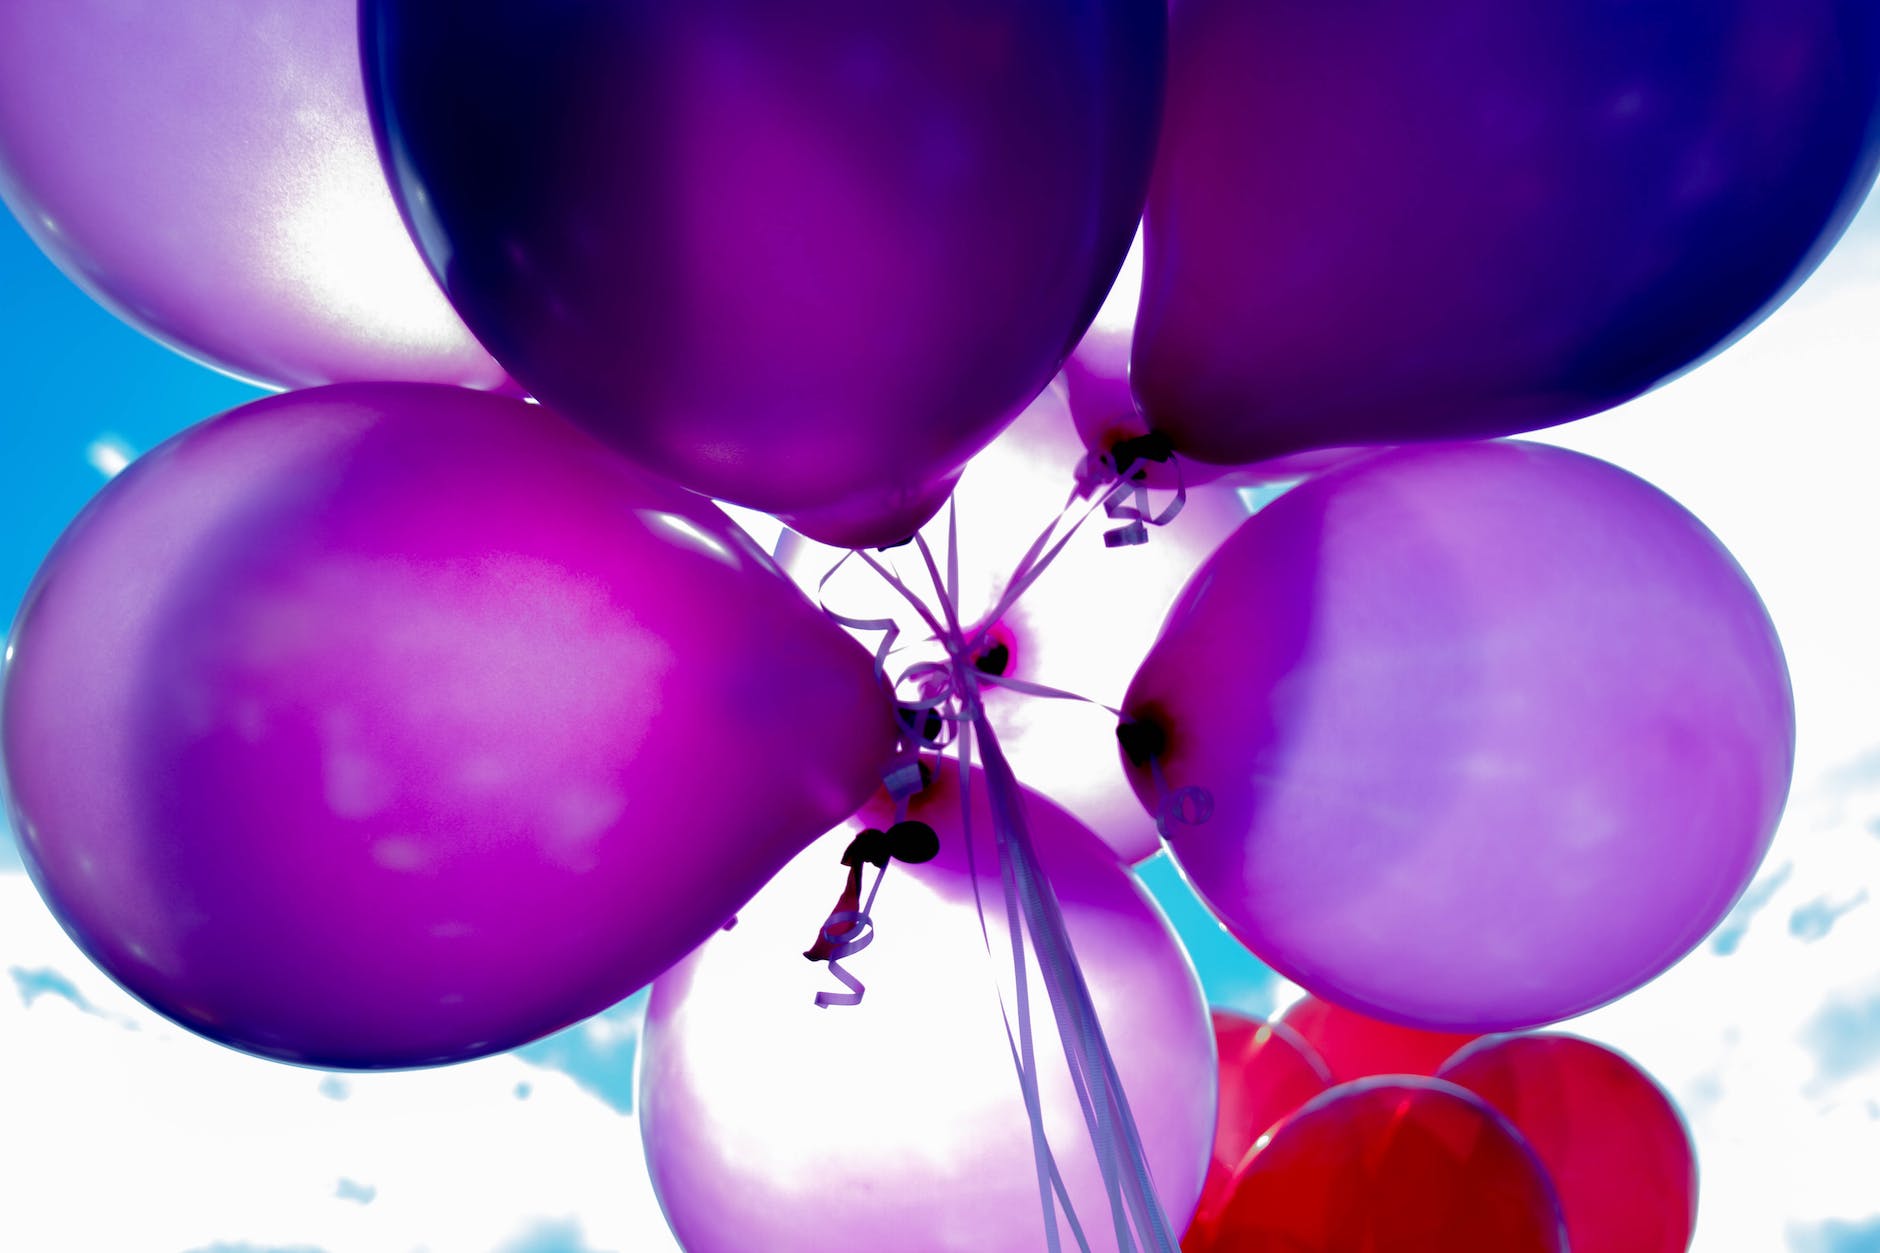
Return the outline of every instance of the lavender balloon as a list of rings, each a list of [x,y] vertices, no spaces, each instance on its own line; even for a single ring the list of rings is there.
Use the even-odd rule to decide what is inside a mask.
[[[1467,443],[1383,452],[1311,479],[1256,515],[1194,576],[1128,691],[1133,780],[1145,804],[1160,805],[1152,754],[1168,788],[1206,787],[1215,807],[1204,824],[1172,827],[1171,850],[1230,930],[1277,969],[1323,998],[1389,1021],[1453,1032],[1527,1027],[1585,1011],[1640,986],[1693,947],[1730,909],[1766,851],[1790,782],[1795,724],[1785,665],[1773,627],[1743,572],[1704,527],[1658,489],[1608,464],[1549,446]]]
[[[1159,115],[1166,16],[1162,0],[635,0],[543,6],[530,0],[369,0],[362,7],[370,87],[398,192],[430,262],[468,324],[531,392],[662,474],[718,498],[793,518],[814,538],[855,546],[903,540],[942,503],[941,483],[1048,383],[1099,306],[1140,217]]]
[[[649,1168],[667,1218],[690,1253],[814,1253],[843,1248],[919,1253],[1033,1253],[1046,1247],[1030,1129],[1000,1005],[1017,1008],[985,776],[973,773],[971,835],[987,914],[983,935],[968,858],[956,766],[948,764],[915,800],[909,814],[939,835],[939,856],[920,865],[891,861],[873,906],[874,940],[843,964],[866,988],[861,1004],[817,1007],[818,992],[843,990],[827,965],[803,960],[845,884],[844,850],[862,824],[887,829],[893,813],[881,800],[801,854],[717,935],[654,984],[640,1064],[640,1115]],[[1178,1231],[1194,1206],[1212,1146],[1217,1070],[1210,1021],[1192,967],[1165,919],[1115,856],[1070,816],[1033,793],[1023,801],[1033,838],[1058,895],[1153,1169],[1155,1188]],[[1045,1126],[1092,1249],[1116,1248],[1106,1195],[1035,963],[1028,979]]]
[[[393,379],[504,387],[507,377],[471,337],[424,268],[392,201],[373,143],[359,62],[356,5],[350,0],[194,0],[181,4],[127,4],[114,0],[14,0],[0,7],[0,194],[41,248],[85,289],[126,321],[180,351],[230,373],[278,387]]]
[[[430,385],[333,386],[259,401],[186,431],[116,478],[63,536],[28,593],[8,649],[0,748],[23,857],[49,905],[87,953],[135,995],[196,1032],[259,1055],[326,1067],[386,1068],[449,1062],[509,1048],[596,1012],[645,983],[716,928],[785,861],[868,794],[892,748],[892,719],[865,652],[816,612],[725,516],[693,495],[643,475],[587,436],[520,401]]]
[[[1574,419],[1626,400],[1731,343],[1800,284],[1851,220],[1880,163],[1880,9],[1868,0],[1659,0],[1645,5],[1558,0],[1366,0],[1330,5],[1271,0],[1184,0],[1171,8],[1170,100],[1146,217],[1145,287],[1131,379],[1151,425],[1194,459],[1239,464],[1315,447],[1508,434]]]

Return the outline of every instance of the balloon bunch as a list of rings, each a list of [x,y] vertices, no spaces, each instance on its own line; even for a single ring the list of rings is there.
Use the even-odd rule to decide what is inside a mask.
[[[1555,1032],[1459,1037],[1381,1023],[1308,997],[1271,1024],[1217,1011],[1213,1020],[1221,1067],[1221,1104],[1208,1180],[1182,1247],[1189,1253],[1245,1249],[1544,1250],[1584,1253],[1682,1253],[1694,1231],[1697,1178],[1691,1137],[1669,1096],[1623,1055],[1587,1040]]]
[[[1186,957],[1125,866],[1166,843],[1211,909],[1255,954],[1329,1003],[1455,1040],[1546,1025],[1627,994],[1687,953],[1729,910],[1768,847],[1790,782],[1794,715],[1779,641],[1746,575],[1700,522],[1648,483],[1589,457],[1498,438],[1610,408],[1726,347],[1796,288],[1844,227],[1880,164],[1880,16],[1866,0],[1673,0],[1651,5],[1363,0],[1354,8],[1253,0],[589,0],[286,0],[170,7],[22,0],[0,12],[0,194],[54,259],[133,324],[210,364],[291,390],[188,429],[114,479],[57,543],[19,610],[6,652],[0,762],[29,873],[80,947],[136,996],[198,1033],[259,1055],[326,1068],[453,1063],[527,1042],[654,983],[642,1081],[648,1156],[669,1220],[690,1249],[1173,1249],[1202,1187],[1216,1091],[1206,1013]],[[1576,1046],[1520,1035],[1444,1062],[1448,1087],[1388,1082],[1308,1096],[1335,1076],[1281,1032],[1256,1051],[1295,1054],[1281,1103],[1305,1102],[1232,1177],[1212,1248],[1368,1249],[1374,1214],[1417,1249],[1458,1212],[1476,1224],[1441,1247],[1558,1248],[1582,1149],[1556,1145],[1533,1091],[1580,1084]],[[1141,298],[1134,326],[1090,328],[1141,225]],[[708,498],[770,513],[792,528],[769,554]],[[1242,485],[1305,478],[1255,514]],[[1006,518],[1061,510],[1028,548]],[[857,611],[856,577],[896,603]]]

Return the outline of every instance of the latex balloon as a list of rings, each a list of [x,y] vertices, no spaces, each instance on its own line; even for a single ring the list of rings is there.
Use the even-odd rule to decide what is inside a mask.
[[[371,88],[399,193],[429,260],[467,322],[531,392],[652,468],[715,497],[794,518],[817,539],[876,546],[906,539],[932,492],[1048,384],[1101,302],[1139,220],[1158,121],[1167,16],[1161,0],[707,0],[542,6],[527,0],[370,0],[362,8]],[[844,523],[834,532],[816,528],[831,509]]]
[[[1237,1173],[1232,1198],[1214,1222],[1193,1228],[1183,1242],[1184,1253],[1497,1253],[1567,1253],[1557,1199],[1543,1169],[1518,1134],[1480,1099],[1455,1086],[1428,1079],[1367,1080],[1334,1088],[1282,1122]]]
[[[1614,406],[1714,353],[1752,327],[1802,281],[1850,222],[1880,161],[1880,11],[1865,0],[1671,0],[1638,7],[1573,0],[1368,0],[1336,7],[1257,0],[1185,0],[1171,9],[1170,96],[1146,217],[1145,285],[1131,381],[1153,428],[1195,460],[1241,464],[1315,447],[1498,435],[1547,426]]]
[[[1171,851],[1227,927],[1269,964],[1316,995],[1388,1020],[1440,1031],[1473,1032],[1530,1026],[1583,1012],[1640,986],[1693,947],[1723,917],[1756,870],[1782,810],[1792,766],[1795,719],[1775,629],[1742,571],[1704,526],[1656,488],[1608,464],[1548,446],[1484,443],[1407,448],[1375,454],[1304,482],[1256,514],[1192,577],[1122,706],[1134,745],[1131,778],[1146,806],[1161,808],[1163,789],[1207,788],[1214,808],[1204,824],[1172,827]]]
[[[1171,601],[1194,569],[1248,517],[1248,507],[1232,488],[1209,485],[1190,492],[1184,509],[1166,526],[1149,529],[1144,545],[1107,547],[1102,533],[1116,525],[1100,509],[1010,610],[991,619],[1029,546],[1069,498],[1085,451],[1056,388],[1047,391],[968,467],[953,498],[960,576],[959,614],[969,634],[987,627],[976,654],[980,672],[1067,691],[1113,706],[1121,699],[1130,668],[1146,653]],[[1154,854],[1161,842],[1115,763],[1114,718],[1097,706],[990,687],[985,696],[1003,747],[1020,779],[1068,809],[1131,863]],[[933,632],[860,561],[851,558],[825,586],[822,580],[844,555],[824,545],[799,544],[786,548],[782,562],[805,589],[851,618],[895,617],[906,646],[931,637]],[[917,588],[931,596],[921,559],[903,549],[890,557]],[[942,515],[922,532],[943,564],[948,540],[948,518]],[[924,655],[913,649],[897,655],[897,667],[914,664]],[[1150,503],[1159,511],[1169,498],[1158,494]],[[872,648],[880,634],[861,636]]]
[[[1474,1042],[1476,1035],[1430,1031],[1386,1022],[1308,996],[1285,1009],[1280,1021],[1299,1035],[1322,1058],[1336,1083],[1389,1074],[1433,1076],[1460,1050]]]
[[[353,0],[194,0],[187,4],[125,4],[115,0],[16,0],[0,7],[0,194],[31,236],[66,273],[124,320],[191,357],[268,386],[297,387],[339,381],[416,380],[492,388],[511,386],[455,315],[416,251],[386,185],[367,116]]]
[[[947,765],[909,811],[938,834],[938,855],[923,864],[890,861],[872,906],[873,940],[843,963],[866,990],[860,1004],[818,1007],[816,995],[844,989],[827,964],[803,960],[845,888],[844,850],[860,827],[889,828],[893,812],[879,803],[796,858],[720,933],[654,984],[642,1047],[638,1106],[651,1176],[675,1235],[691,1253],[818,1253],[839,1247],[917,1253],[1033,1253],[1046,1246],[1030,1128],[1000,1008],[1018,1008],[985,779],[974,772],[971,827],[985,930],[976,900],[955,766]],[[1132,876],[1074,818],[1032,793],[1024,803],[1034,842],[1063,906],[1076,951],[1143,1139],[1157,1192],[1178,1231],[1199,1191],[1215,1114],[1215,1061],[1207,1014],[1193,970],[1167,922]],[[1027,980],[1044,1121],[1070,1196],[1093,1250],[1116,1248],[1110,1209],[1036,965]]]
[[[1268,1023],[1216,1008],[1211,1014],[1219,1063],[1219,1104],[1212,1153],[1194,1223],[1208,1225],[1230,1199],[1236,1170],[1262,1134],[1332,1086],[1334,1079],[1325,1063],[1301,1035],[1283,1023]]]
[[[1515,1126],[1546,1168],[1558,1192],[1573,1253],[1685,1253],[1694,1234],[1698,1180],[1691,1135],[1671,1099],[1651,1077],[1615,1051],[1574,1036],[1548,1034],[1489,1038],[1471,1047],[1445,1066],[1439,1076],[1479,1094]]]
[[[893,750],[892,716],[865,652],[814,610],[727,518],[698,497],[644,475],[581,432],[519,401],[437,386],[391,384],[305,390],[247,405],[182,433],[114,479],[60,540],[28,593],[7,652],[0,748],[23,857],[47,902],[86,953],[135,995],[188,1028],[254,1054],[325,1067],[387,1068],[447,1062],[509,1048],[594,1013],[642,985],[713,931],[786,860],[868,794]]]

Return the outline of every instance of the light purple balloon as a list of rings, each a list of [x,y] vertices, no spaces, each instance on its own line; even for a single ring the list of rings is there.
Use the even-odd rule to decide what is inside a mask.
[[[225,0],[132,4],[112,0],[14,0],[0,7],[0,194],[36,242],[80,285],[130,324],[199,361],[264,384],[290,388],[337,381],[414,380],[494,388],[509,385],[505,373],[477,344],[431,278],[399,216],[381,167],[368,120],[353,0]]]
[[[817,1008],[816,993],[843,990],[826,965],[804,960],[846,880],[840,857],[860,823],[846,824],[801,854],[719,934],[654,984],[643,1043],[639,1109],[649,1168],[667,1218],[690,1253],[822,1253],[836,1249],[932,1253],[1033,1253],[1046,1247],[1030,1129],[999,1005],[1013,1006],[1012,963],[984,775],[974,773],[972,833],[989,937],[982,935],[961,828],[957,766],[947,765],[909,812],[940,834],[939,857],[920,865],[891,861],[872,912],[876,938],[843,964],[867,989],[860,1005]],[[1212,1144],[1217,1078],[1210,1021],[1192,967],[1165,919],[1126,869],[1078,822],[1034,793],[1024,803],[1039,855],[1063,904],[1076,951],[1143,1139],[1158,1194],[1178,1231],[1193,1209]],[[1045,1126],[1092,1249],[1116,1248],[1110,1209],[1035,962],[1028,980]],[[858,818],[885,829],[892,814],[879,801]]]
[[[426,384],[318,388],[259,401],[188,430],[115,478],[61,539],[27,595],[7,653],[0,752],[26,865],[55,914],[88,954],[137,997],[191,1029],[254,1054],[327,1067],[386,1068],[450,1062],[512,1047],[598,1011],[647,982],[716,928],[783,863],[868,795],[892,749],[892,716],[866,653],[812,608],[740,530],[706,501],[636,470],[588,436],[520,401]]]
[[[1627,472],[1572,452],[1518,443],[1438,445],[1380,453],[1304,483],[1256,515],[1194,576],[1129,690],[1124,717],[1160,728],[1166,785],[1206,787],[1215,807],[1206,823],[1172,828],[1171,849],[1215,911],[1251,950],[1318,996],[1387,1020],[1440,1030],[1479,1031],[1528,1027],[1592,1009],[1645,983],[1691,949],[1727,913],[1762,859],[1785,801],[1793,758],[1794,712],[1779,640],[1751,584],[1715,537],[1668,496]],[[1151,770],[1133,764],[1131,777],[1146,805],[1159,803]]]

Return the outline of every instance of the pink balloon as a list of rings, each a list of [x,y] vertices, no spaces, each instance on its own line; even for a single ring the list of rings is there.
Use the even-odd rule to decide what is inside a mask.
[[[1286,1009],[1280,1020],[1313,1047],[1338,1083],[1384,1074],[1435,1075],[1452,1056],[1478,1039],[1476,1035],[1429,1031],[1374,1019],[1309,995]]]
[[[1184,1253],[1567,1253],[1557,1198],[1544,1170],[1518,1134],[1478,1097],[1446,1082],[1398,1077],[1360,1081],[1331,1089],[1280,1124],[1238,1170],[1229,1202],[1207,1224],[1197,1224],[1183,1241]]]
[[[1782,809],[1793,761],[1793,706],[1779,642],[1752,586],[1717,540],[1667,495],[1618,468],[1553,447],[1491,442],[1409,448],[1376,454],[1307,481],[1258,513],[1194,576],[1131,687],[1123,709],[1136,745],[1131,777],[1146,806],[1163,804],[1149,758],[1157,755],[1167,788],[1207,788],[1214,808],[1205,824],[1174,828],[1172,851],[1211,906],[1251,950],[1314,994],[1401,1024],[1458,1032],[1526,1027],[1583,1012],[1636,988],[1690,950],[1726,913],[1760,863]]]
[[[655,983],[642,1046],[639,1109],[649,1168],[667,1218],[690,1253],[823,1253],[832,1249],[1035,1253],[1046,1246],[1030,1128],[1000,1007],[1014,1008],[1011,954],[984,776],[973,775],[972,833],[987,931],[976,908],[955,766],[945,765],[909,811],[939,835],[939,855],[922,865],[891,861],[873,908],[874,940],[843,964],[867,989],[860,1005],[818,1008],[816,994],[843,990],[828,966],[803,959],[846,884],[842,853],[861,824],[886,829],[893,814],[879,802],[796,858],[720,933]],[[1207,1013],[1194,972],[1167,922],[1132,876],[1072,817],[1035,794],[1024,799],[1031,832],[1057,894],[1143,1140],[1159,1197],[1178,1230],[1199,1192],[1215,1118],[1215,1060]],[[1110,1209],[1035,962],[1029,992],[1045,1127],[1092,1249],[1115,1249]]]
[[[1187,505],[1168,526],[1151,529],[1145,545],[1106,548],[1102,532],[1115,525],[1099,509],[1050,567],[989,632],[981,664],[1010,678],[1075,693],[1113,707],[1121,700],[1129,671],[1148,649],[1171,601],[1192,572],[1249,514],[1234,489],[1207,487],[1190,492]],[[1059,392],[1051,388],[968,467],[954,494],[961,579],[959,611],[968,630],[983,623],[999,602],[1027,548],[1070,495],[1084,451]],[[985,702],[1018,778],[1069,810],[1132,863],[1155,853],[1161,842],[1115,763],[1114,718],[1096,706],[990,688]],[[860,561],[853,559],[818,593],[822,579],[844,555],[827,547],[796,544],[783,557],[787,570],[832,609],[852,617],[893,616],[901,626],[904,645],[929,638],[933,632]],[[931,599],[931,586],[919,556],[904,548],[887,558]],[[943,561],[948,532],[945,512],[923,531]],[[915,649],[896,668],[921,656]]]
[[[432,385],[344,385],[261,400],[189,429],[115,478],[63,536],[29,591],[8,650],[0,750],[24,858],[48,904],[85,951],[134,995],[193,1030],[251,1053],[323,1067],[389,1068],[454,1061],[515,1046],[594,1013],[641,986],[713,931],[782,864],[867,795],[892,751],[892,717],[865,653],[821,616],[715,507],[631,467],[590,437],[523,402]]]
[[[1668,1095],[1649,1075],[1618,1053],[1590,1041],[1564,1034],[1489,1037],[1459,1055],[1440,1071],[1440,1077],[1472,1091],[1494,1106],[1526,1139],[1548,1171],[1559,1194],[1573,1253],[1684,1253],[1695,1227],[1698,1179],[1693,1146],[1686,1124]]]
[[[35,241],[80,285],[130,324],[192,357],[242,377],[277,387],[397,379],[500,388],[509,382],[453,312],[413,245],[387,186],[367,115],[353,0],[259,0],[129,5],[112,0],[15,0],[0,7],[0,194]]]

